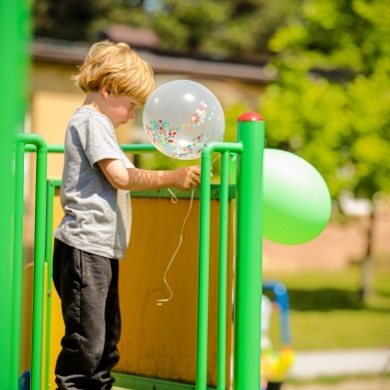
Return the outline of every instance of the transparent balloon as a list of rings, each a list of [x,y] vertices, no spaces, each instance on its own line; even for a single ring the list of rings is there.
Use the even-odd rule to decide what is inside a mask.
[[[183,160],[199,159],[203,148],[207,143],[223,141],[225,129],[225,119],[223,110],[219,101],[211,91],[199,83],[188,80],[176,80],[165,83],[156,88],[145,104],[143,112],[143,125],[146,133],[151,142],[161,152],[170,157]]]
[[[331,213],[331,199],[327,185],[318,171],[308,162],[295,154],[275,149],[264,149],[263,211],[263,236],[271,241],[282,244],[300,244],[310,241],[319,235],[328,223]]]

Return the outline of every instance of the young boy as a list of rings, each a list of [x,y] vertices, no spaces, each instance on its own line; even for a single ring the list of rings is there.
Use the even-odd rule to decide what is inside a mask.
[[[61,390],[84,390],[111,389],[114,381],[109,372],[119,360],[117,345],[121,329],[118,295],[118,260],[123,257],[129,241],[131,221],[131,208],[129,190],[148,190],[172,187],[182,190],[188,190],[193,186],[200,186],[200,166],[185,167],[170,171],[150,171],[135,168],[123,153],[117,142],[114,129],[134,118],[136,109],[144,104],[155,87],[152,68],[126,44],[105,41],[93,44],[75,79],[76,84],[86,93],[86,99],[70,120],[65,138],[65,157],[61,191],[61,201],[65,216],[54,234],[55,238],[53,258],[53,280],[61,301],[65,330],[55,370],[57,387]]]

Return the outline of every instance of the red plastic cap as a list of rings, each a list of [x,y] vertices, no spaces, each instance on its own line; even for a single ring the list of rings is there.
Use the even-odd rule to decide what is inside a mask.
[[[252,112],[247,112],[243,114],[242,114],[238,117],[237,121],[241,122],[260,121],[264,121],[264,118],[260,115],[258,113]]]

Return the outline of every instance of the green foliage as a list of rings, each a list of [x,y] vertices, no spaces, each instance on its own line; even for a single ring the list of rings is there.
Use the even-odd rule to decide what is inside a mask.
[[[128,25],[134,27],[150,27],[150,22],[149,15],[145,11],[142,0],[86,0],[82,1],[72,0],[35,0],[33,7],[34,37],[47,37],[57,39],[73,41],[94,41],[99,38],[99,33],[104,30],[111,24],[115,23]]]
[[[280,29],[270,41],[270,47],[279,54],[274,64],[280,75],[278,81],[267,88],[261,110],[267,122],[267,146],[278,147],[298,153],[313,164],[323,175],[330,188],[333,197],[337,198],[341,190],[348,189],[357,196],[372,199],[377,192],[390,192],[389,180],[390,168],[388,157],[390,153],[390,84],[389,43],[383,37],[384,32],[390,37],[390,25],[383,22],[383,16],[390,13],[390,3],[380,0],[368,2],[361,0],[350,1],[346,0],[307,0],[302,7],[300,18],[286,28]]]
[[[197,52],[204,41],[206,41],[208,36],[213,35],[213,33],[224,19],[226,12],[226,5],[222,2],[215,0],[200,0],[195,2],[187,0],[167,0],[162,2],[163,6],[162,8],[153,13],[153,28],[158,34],[162,40],[163,47],[171,51],[188,52]]]
[[[335,67],[344,68],[365,74],[371,74],[376,66],[378,59],[386,57],[389,53],[389,40],[383,38],[389,36],[390,30],[388,20],[390,16],[389,4],[387,0],[376,0],[372,1],[362,0],[305,0],[298,16],[289,26],[279,30],[269,42],[270,49],[277,53],[281,53],[284,58],[291,55],[304,55],[310,62],[309,67],[320,67],[324,69],[331,69]]]
[[[105,30],[110,24],[122,24],[134,27],[143,27],[152,29],[159,35],[162,49],[175,53],[221,57],[231,56],[238,59],[258,59],[268,55],[267,41],[280,26],[284,26],[294,13],[302,0],[280,0],[272,2],[261,0],[237,0],[233,1],[217,0],[158,0],[154,1],[134,0],[86,0],[80,3],[73,0],[35,0],[34,5],[34,36],[45,37],[75,41],[87,41],[96,40],[100,32]]]
[[[106,14],[111,7],[115,7],[116,3],[111,2],[107,0],[86,0],[82,1],[74,0],[64,0],[60,1],[52,0],[35,0],[33,7],[33,20],[34,36],[45,37],[74,41],[84,41],[88,40],[88,33],[90,24],[101,17]]]
[[[153,29],[162,37],[162,44],[164,48],[181,52],[199,53],[214,56],[227,56],[251,57],[267,53],[267,40],[276,31],[277,27],[283,25],[295,8],[299,0],[280,0],[276,2],[269,2],[262,0],[239,0],[232,2],[228,2],[220,0],[161,0],[162,7],[153,14]]]

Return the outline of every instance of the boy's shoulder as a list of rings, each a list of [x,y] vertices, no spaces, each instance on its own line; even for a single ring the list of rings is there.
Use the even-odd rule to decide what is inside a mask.
[[[89,117],[102,116],[100,113],[93,109],[87,106],[81,106],[79,107],[78,107],[72,117],[72,118]]]
[[[105,125],[109,125],[110,123],[109,119],[104,115],[93,109],[87,106],[80,106],[75,112],[71,118],[69,122],[70,126],[76,126],[81,125],[87,123],[100,123]]]

